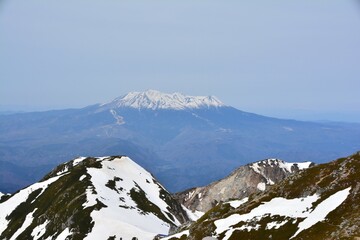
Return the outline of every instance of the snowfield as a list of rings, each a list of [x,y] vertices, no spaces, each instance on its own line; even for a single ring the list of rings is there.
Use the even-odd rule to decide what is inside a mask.
[[[6,220],[6,217],[11,214],[16,207],[27,200],[28,196],[33,192],[39,189],[42,189],[42,192],[36,197],[39,197],[44,191],[47,187],[47,186],[56,181],[61,177],[64,176],[64,175],[60,176],[59,176],[51,178],[45,181],[36,183],[20,191],[11,197],[11,198],[4,202],[0,204],[0,234],[6,229],[8,224],[8,220]],[[33,219],[32,214],[31,215],[27,215],[26,219],[22,226],[22,228],[26,226],[31,224]]]
[[[315,209],[312,209],[312,204],[316,202],[320,197],[317,194],[303,198],[286,199],[281,197],[275,198],[268,202],[263,203],[246,214],[233,214],[226,218],[215,221],[216,230],[215,231],[217,235],[225,232],[225,236],[224,240],[229,239],[232,234],[235,230],[244,230],[249,231],[258,229],[261,225],[256,225],[254,226],[250,224],[253,219],[259,220],[264,217],[269,216],[281,216],[289,218],[288,222],[298,218],[304,218],[304,220],[298,224],[298,230],[293,237],[297,236],[302,231],[309,228],[318,222],[324,220],[328,214],[339,206],[348,197],[351,187],[337,192],[324,200],[315,207]],[[278,228],[285,224],[288,221],[276,222],[271,222],[267,224],[267,229]],[[233,226],[240,222],[245,222],[245,224],[240,227],[233,228]]]
[[[196,221],[202,217],[205,213],[200,211],[192,211],[184,206],[182,205],[183,210],[187,213],[188,216],[191,221]]]
[[[229,203],[231,207],[236,208],[240,207],[240,206],[248,201],[248,197],[245,198],[240,200],[235,200],[227,202],[228,203]]]
[[[299,224],[298,228],[299,228],[297,232],[295,233],[293,237],[297,236],[300,232],[304,230],[309,228],[317,223],[317,222],[325,220],[326,216],[332,211],[334,210],[344,202],[348,196],[350,192],[351,188],[349,186],[349,188],[339,191],[336,193],[332,195],[323,201],[311,212],[309,214],[307,218]]]
[[[150,173],[146,171],[127,157],[121,157],[111,161],[103,160],[101,169],[95,168],[88,168],[87,171],[91,177],[91,181],[97,194],[94,194],[92,189],[88,189],[87,194],[87,202],[83,208],[94,206],[99,199],[106,207],[91,213],[91,217],[95,224],[92,230],[85,239],[88,240],[93,239],[95,240],[103,238],[105,232],[112,236],[116,235],[117,238],[130,239],[135,236],[141,239],[151,239],[159,233],[166,234],[169,232],[170,225],[151,213],[144,212],[138,208],[136,203],[129,194],[131,189],[141,190],[145,192],[147,199],[160,208],[164,216],[172,215],[167,209],[168,205],[159,195],[161,188],[155,181]],[[105,186],[109,181],[117,177],[122,178],[116,182],[116,191]],[[174,215],[175,222],[169,218],[167,219],[175,225],[181,225]]]
[[[278,159],[267,159],[262,161],[251,164],[250,167],[251,168],[256,172],[260,174],[262,174],[261,169],[262,169],[261,165],[264,164],[271,166],[277,166],[287,172],[292,173],[293,173],[293,168],[296,166],[301,170],[309,168],[312,163],[313,162],[296,162],[292,163],[286,162],[282,160]]]

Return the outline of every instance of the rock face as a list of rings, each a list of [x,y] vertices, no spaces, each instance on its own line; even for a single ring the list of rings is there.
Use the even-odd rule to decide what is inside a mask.
[[[301,170],[309,167],[314,164],[310,162],[298,163],[288,163],[278,159],[268,159],[243,166],[240,167],[234,171],[227,177],[204,187],[193,188],[177,194],[174,196],[181,204],[194,211],[206,212],[219,203],[228,201],[232,199],[242,199],[247,197],[251,194],[259,191],[263,191],[270,185],[277,183],[286,177]]]
[[[315,166],[304,170],[287,178],[263,192],[259,192],[251,195],[247,200],[234,207],[234,202],[220,204],[210,210],[200,219],[182,232],[177,234],[175,238],[170,237],[166,239],[178,239],[182,236],[194,240],[210,237],[217,239],[287,239],[358,239],[360,235],[360,185],[359,181],[360,171],[360,152],[346,158],[342,158],[332,162]]]
[[[45,177],[41,181],[21,190],[10,196],[2,197],[0,203],[0,239],[95,239],[152,239],[158,234],[167,234],[170,228],[188,221],[187,215],[182,208],[152,175],[127,157],[105,157],[101,158],[79,158],[59,166]]]

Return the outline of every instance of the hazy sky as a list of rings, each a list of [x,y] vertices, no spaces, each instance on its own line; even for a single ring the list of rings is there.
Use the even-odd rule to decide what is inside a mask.
[[[283,117],[360,121],[360,4],[354,0],[303,0],[299,1],[283,0],[224,0],[80,0],[0,0],[0,105],[43,107],[79,107],[111,100],[130,91],[140,91],[154,89],[166,92],[180,92],[190,95],[215,95],[227,104],[248,111]]]

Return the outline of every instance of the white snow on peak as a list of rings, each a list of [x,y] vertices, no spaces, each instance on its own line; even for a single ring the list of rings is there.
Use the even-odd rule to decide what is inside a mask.
[[[85,157],[79,157],[73,160],[73,167],[74,167],[87,158]]]
[[[167,93],[163,93],[155,90],[148,90],[144,92],[131,92],[121,97],[117,98],[110,103],[102,104],[101,107],[111,108],[128,107],[138,109],[170,109],[175,110],[194,109],[216,107],[226,106],[218,99],[214,96],[189,96],[176,92],[171,94]]]
[[[175,216],[168,217],[172,215],[169,211],[167,203],[160,197],[160,192],[162,188],[155,180],[151,174],[127,157],[121,157],[110,160],[105,158],[101,162],[102,168],[88,168],[87,173],[90,177],[93,188],[86,189],[87,201],[83,206],[85,208],[93,206],[99,200],[107,206],[91,213],[91,217],[95,223],[91,232],[87,235],[86,240],[99,239],[104,238],[104,231],[111,236],[121,237],[124,239],[132,239],[135,235],[139,239],[153,239],[158,233],[167,234],[169,230],[170,225],[159,218],[151,212],[144,212],[138,208],[137,204],[131,196],[131,191],[143,191],[147,199],[159,208],[159,209],[169,221],[178,226],[180,223]],[[109,181],[117,178],[113,189],[106,186]]]
[[[1,198],[1,197],[5,195],[6,194],[4,194],[0,192],[0,200]]]
[[[264,166],[278,167],[280,168],[287,172],[292,173],[295,166],[297,166],[298,169],[301,170],[309,168],[312,163],[313,162],[286,162],[282,160],[278,159],[275,159],[271,158],[273,159],[268,159],[257,162],[250,164],[250,168],[251,168],[256,172],[260,174],[262,174],[263,165]]]
[[[273,185],[276,183],[271,179],[270,179],[266,173],[267,172],[266,167],[269,167],[282,169],[283,172],[288,173],[293,173],[295,169],[302,170],[308,168],[309,168],[312,163],[312,162],[293,163],[289,163],[279,159],[270,158],[272,159],[267,159],[257,162],[248,165],[253,171],[262,176],[266,179],[266,183],[262,182],[258,183],[257,188],[261,191],[265,191],[266,187],[266,185]]]

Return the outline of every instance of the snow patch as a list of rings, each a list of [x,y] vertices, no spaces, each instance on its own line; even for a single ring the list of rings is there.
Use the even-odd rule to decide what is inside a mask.
[[[295,162],[291,163],[278,159],[271,158],[262,161],[256,162],[248,166],[251,168],[257,173],[258,173],[265,177],[265,174],[263,174],[263,170],[266,165],[272,167],[277,167],[284,170],[285,171],[291,173],[293,173],[293,169],[296,165],[300,171],[301,170],[309,168],[312,163],[313,162]],[[269,178],[268,181],[268,182],[272,182]]]
[[[78,158],[73,160],[73,165],[74,167],[87,158],[85,157],[80,157]]]
[[[288,221],[286,220],[284,221],[278,222],[274,221],[276,222],[271,222],[267,224],[266,228],[267,230],[274,229],[278,229],[282,226],[286,224]]]
[[[202,217],[205,213],[200,211],[192,211],[184,206],[182,205],[183,210],[187,213],[187,215],[190,219],[192,221],[196,221]]]
[[[185,230],[185,231],[180,232],[173,235],[167,236],[169,237],[161,238],[163,240],[169,240],[173,238],[179,238],[184,235],[189,236],[190,232],[189,234],[189,230]]]
[[[284,198],[273,198],[271,201],[263,203],[256,208],[252,209],[250,213],[239,215],[241,214],[233,214],[226,218],[218,220],[214,222],[216,228],[215,232],[218,234],[227,231],[234,225],[242,221],[246,222],[255,219],[259,220],[265,216],[272,216],[277,215],[294,218],[304,218],[308,216],[308,212],[311,208],[313,203],[319,198],[316,194],[305,198],[286,199]],[[246,228],[248,231],[252,229],[256,229],[256,226],[254,227],[250,225],[242,225],[240,229]],[[240,228],[235,228],[231,230],[234,231]]]
[[[348,188],[340,191],[339,191],[329,197],[323,201],[310,213],[306,219],[301,222],[298,226],[298,231],[290,238],[295,238],[298,234],[304,230],[309,228],[319,222],[325,220],[326,216],[332,211],[334,210],[344,202],[350,193],[351,187]]]
[[[121,125],[125,124],[124,118],[122,116],[118,115],[116,111],[112,109],[110,111],[111,115],[112,114],[116,121],[116,124]]]
[[[257,173],[261,174],[260,169],[259,163],[257,162],[252,164],[251,163],[250,168],[251,168]]]
[[[82,175],[79,179],[79,181],[81,181],[85,179],[86,177],[86,175]]]
[[[266,178],[268,186],[269,185],[274,185],[275,184],[270,178]]]
[[[64,232],[62,232],[57,236],[56,240],[66,240],[66,239],[71,233],[68,228],[67,228],[62,231]]]
[[[300,170],[306,169],[309,168],[312,163],[313,162],[304,162],[300,163],[293,163],[297,165]]]
[[[293,173],[293,167],[297,166],[299,169],[300,170],[306,169],[310,167],[311,163],[312,162],[306,162],[300,163],[294,162],[296,163],[290,163],[282,161],[279,162],[279,167],[291,173]]]
[[[350,193],[351,188],[349,188],[339,191],[324,200],[315,207],[315,209],[312,209],[312,204],[318,200],[319,196],[316,194],[303,198],[286,199],[284,198],[273,198],[270,202],[265,202],[253,209],[249,213],[243,214],[232,214],[226,218],[215,221],[214,223],[216,227],[215,233],[218,235],[225,232],[225,236],[224,239],[229,239],[233,232],[237,230],[245,230],[249,231],[258,229],[259,225],[254,226],[250,223],[253,221],[260,221],[263,217],[282,216],[290,219],[290,220],[269,222],[266,227],[266,229],[277,229],[284,225],[289,221],[293,221],[293,225],[296,223],[296,219],[300,218],[305,219],[299,223],[297,232],[293,236],[292,238],[296,237],[302,231],[309,228],[319,222],[325,220],[327,215],[343,203]],[[242,226],[234,228],[232,227],[240,222],[246,222]]]
[[[190,200],[193,196],[195,192],[196,191],[192,191],[188,193],[185,199],[185,201],[186,201]]]
[[[33,217],[33,213],[38,209],[34,209],[34,211],[28,214],[25,219],[21,227],[18,229],[17,230],[10,239],[11,240],[16,240],[19,235],[30,226],[34,219]]]
[[[266,184],[262,182],[260,182],[259,184],[258,182],[257,188],[261,191],[265,191],[266,187]]]
[[[235,200],[227,202],[228,203],[229,203],[231,207],[236,208],[237,208],[248,201],[248,197],[245,198],[240,200]]]
[[[68,172],[68,166],[65,165],[63,170],[62,170],[58,172],[57,173],[56,175],[58,176],[63,174],[67,172]]]
[[[33,240],[37,240],[41,238],[45,233],[46,231],[46,227],[50,221],[46,220],[44,223],[39,225],[34,228],[31,234],[32,237],[33,235]]]

